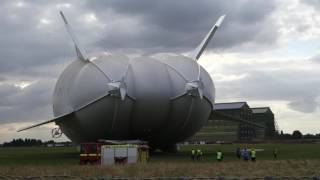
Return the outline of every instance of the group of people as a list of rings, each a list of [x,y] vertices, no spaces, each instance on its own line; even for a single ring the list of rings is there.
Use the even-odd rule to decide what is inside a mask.
[[[256,161],[256,154],[257,154],[255,149],[253,148],[249,149],[245,148],[241,149],[238,147],[236,150],[236,156],[238,159],[242,159],[245,161],[250,161],[248,160],[255,161]],[[203,153],[200,149],[194,150],[196,149],[192,149],[191,154],[191,158],[194,162],[196,160],[201,160],[203,155]],[[219,149],[216,153],[216,160],[218,161],[222,161],[224,157],[223,154],[224,153],[220,150]],[[275,159],[277,159],[277,154],[278,152],[276,148],[273,151],[274,160]]]
[[[255,161],[256,159],[256,150],[253,148],[249,150],[246,148],[242,149],[238,148],[236,150],[236,155],[238,159],[241,159],[242,156],[243,160],[248,161],[250,159],[252,160],[250,161]]]
[[[203,153],[201,149],[196,149],[198,150],[192,149],[191,154],[191,159],[194,161],[198,160],[198,161],[202,159]]]
[[[243,158],[245,161],[249,161],[250,158],[252,162],[256,160],[256,151],[255,149],[251,149],[249,150],[245,148],[241,150],[242,149],[238,148],[236,150],[236,155],[238,159],[239,159]],[[223,154],[221,150],[218,150],[216,154],[216,160],[218,161],[222,161],[223,159]]]
[[[191,152],[191,160],[196,161],[196,160],[198,161],[202,159],[203,155],[203,153],[201,149],[196,149],[198,150],[192,149]],[[222,161],[223,159],[223,154],[221,150],[220,149],[217,153],[217,159],[218,161]]]

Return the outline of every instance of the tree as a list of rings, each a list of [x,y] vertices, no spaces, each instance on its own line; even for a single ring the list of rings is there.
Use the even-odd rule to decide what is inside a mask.
[[[41,140],[33,139],[27,139],[27,138],[23,140],[24,139],[18,138],[20,139],[14,139],[10,142],[7,142],[3,143],[3,147],[14,147],[29,146],[38,146],[42,145],[42,141]]]
[[[295,130],[294,132],[293,130],[292,137],[294,139],[301,139],[303,135],[302,134],[299,130]]]

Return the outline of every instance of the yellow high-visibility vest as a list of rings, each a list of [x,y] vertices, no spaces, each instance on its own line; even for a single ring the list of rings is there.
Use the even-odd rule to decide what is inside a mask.
[[[201,151],[199,148],[197,151],[197,155],[200,155]]]
[[[251,152],[251,157],[254,158],[256,157],[256,152],[257,151],[253,150]]]
[[[217,160],[221,160],[222,158],[222,152],[218,151],[220,152],[217,152]]]

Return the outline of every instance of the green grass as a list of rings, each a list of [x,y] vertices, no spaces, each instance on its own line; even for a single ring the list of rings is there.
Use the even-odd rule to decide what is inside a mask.
[[[278,148],[278,160],[312,160],[316,159],[320,160],[320,144],[251,144],[247,145],[233,144],[223,144],[221,145],[215,144],[213,145],[185,145],[181,146],[179,151],[177,154],[161,153],[157,153],[151,157],[151,163],[164,162],[174,162],[181,163],[190,162],[190,155],[191,149],[200,149],[204,152],[204,156],[202,162],[210,162],[215,161],[216,151],[220,149],[224,154],[224,161],[239,161],[234,154],[237,147],[244,148],[242,147],[261,149],[261,151],[257,151],[257,160],[273,160],[273,155],[272,153],[274,148]],[[26,165],[24,164],[37,165],[76,165],[79,161],[79,153],[75,147],[58,147],[54,148],[42,147],[24,147],[22,148],[0,148],[0,165],[15,165],[19,164]]]
[[[79,154],[76,149],[75,147],[58,147],[54,148],[42,147],[17,147],[15,148],[0,148],[0,166],[3,165],[23,165],[27,164],[38,165],[51,165],[72,164],[77,164],[79,160]]]
[[[0,175],[29,176],[54,175],[91,176],[142,177],[169,176],[212,176],[262,176],[306,176],[319,175],[320,169],[320,144],[253,144],[247,145],[228,144],[224,145],[193,145],[181,146],[178,154],[158,153],[152,156],[150,162],[146,164],[137,164],[122,166],[118,165],[108,166],[82,166],[78,165],[79,159],[79,154],[75,147],[61,147],[53,148],[41,147],[19,148],[0,148]],[[257,162],[245,162],[236,158],[234,151],[238,146],[243,147],[263,149],[263,151],[257,151]],[[203,160],[199,162],[192,162],[190,159],[190,152],[192,148],[198,149],[199,148],[203,150],[204,154]],[[218,149],[223,150],[225,159],[222,163],[215,160],[215,154]],[[275,146],[278,150],[279,156],[278,160],[273,160],[272,150]]]

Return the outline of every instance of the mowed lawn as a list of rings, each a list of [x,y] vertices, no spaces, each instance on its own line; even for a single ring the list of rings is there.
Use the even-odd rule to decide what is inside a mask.
[[[17,147],[11,148],[0,148],[0,165],[24,165],[28,164],[33,165],[47,165],[76,164],[79,162],[79,154],[75,147]]]
[[[251,148],[255,148],[257,152],[257,161],[262,160],[273,160],[273,149],[278,148],[278,160],[313,160],[317,159],[320,160],[320,144],[247,144],[221,144],[223,145],[216,144],[212,145],[183,145],[179,147],[179,151],[177,154],[161,153],[156,153],[152,155],[150,161],[151,163],[164,162],[190,162],[191,149],[201,149],[205,153],[201,162],[214,162],[215,160],[217,150],[221,150],[224,155],[224,161],[239,161],[236,157],[235,152],[237,147],[244,148],[244,147]],[[18,164],[45,165],[76,165],[79,161],[79,153],[76,147],[54,147],[56,148],[48,147],[20,147],[18,148],[0,148],[0,165],[14,165]]]
[[[150,162],[145,164],[122,165],[104,166],[96,166],[88,165],[84,166],[78,165],[79,159],[79,153],[75,147],[58,147],[54,148],[42,147],[18,148],[0,148],[0,175],[23,176],[67,175],[75,176],[104,177],[158,177],[187,176],[198,177],[231,176],[242,177],[287,176],[320,176],[320,144],[256,144],[252,145],[228,144],[226,145],[191,145],[181,146],[178,154],[157,153],[152,156]],[[254,148],[258,150],[256,162],[245,162],[236,158],[234,150],[238,147],[242,147]],[[202,150],[204,154],[203,160],[195,162],[191,161],[190,154],[192,148]],[[223,162],[217,162],[215,159],[215,152],[220,149],[224,153],[225,158]],[[274,161],[272,153],[274,148],[278,148],[278,159]]]

